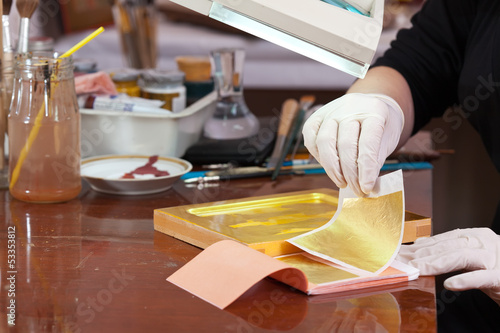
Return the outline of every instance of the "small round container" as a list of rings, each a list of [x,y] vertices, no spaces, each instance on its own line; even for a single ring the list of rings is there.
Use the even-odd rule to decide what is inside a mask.
[[[175,58],[179,70],[185,73],[185,81],[195,82],[199,82],[208,81],[211,79],[211,65],[209,57],[195,56],[179,56]]]
[[[34,52],[41,51],[54,51],[54,47],[55,43],[54,39],[52,37],[44,36],[39,36],[37,37],[31,37],[29,40],[28,47],[28,51]]]
[[[97,70],[97,61],[93,59],[75,58],[74,61],[74,69],[75,75],[78,74],[82,74],[95,73]]]
[[[138,86],[138,82],[139,74],[134,72],[117,72],[112,74],[112,80],[114,83],[118,92],[126,94],[133,97],[140,97],[141,93],[140,87]]]
[[[179,71],[146,70],[141,73],[139,79],[139,85],[141,92],[141,97],[149,99],[161,100],[165,102],[165,103],[162,107],[173,112],[180,112],[186,108],[186,89],[183,83],[184,81],[184,73]]]

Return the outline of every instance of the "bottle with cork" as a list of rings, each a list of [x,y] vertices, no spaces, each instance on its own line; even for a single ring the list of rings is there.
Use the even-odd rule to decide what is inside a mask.
[[[214,90],[214,84],[211,72],[211,64],[209,56],[180,56],[175,59],[179,70],[185,73],[185,78],[184,84],[186,88],[186,102],[188,106],[192,104]]]

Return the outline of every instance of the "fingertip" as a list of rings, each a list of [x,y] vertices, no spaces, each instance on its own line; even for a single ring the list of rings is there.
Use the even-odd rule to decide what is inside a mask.
[[[368,194],[372,192],[376,183],[378,177],[380,172],[380,166],[378,162],[374,161],[368,163],[363,163],[359,162],[359,181],[361,189],[364,193]]]
[[[330,179],[334,182],[336,186],[340,188],[344,188],[347,187],[347,183],[341,172],[334,170],[334,168],[325,168],[325,170]]]
[[[443,282],[443,286],[447,289],[452,291],[456,291],[463,290],[458,286],[457,285],[457,281],[456,277],[450,277]]]
[[[366,195],[369,195],[373,190],[375,183],[375,181],[371,182],[364,182],[360,184],[361,191]]]
[[[361,189],[358,182],[357,181],[348,183],[348,184],[349,187],[355,195],[360,198],[366,197],[366,195]]]

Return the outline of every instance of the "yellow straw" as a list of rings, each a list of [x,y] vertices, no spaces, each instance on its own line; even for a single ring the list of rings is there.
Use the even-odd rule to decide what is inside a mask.
[[[9,186],[12,189],[19,177],[21,167],[31,147],[39,132],[45,108],[43,103],[36,117],[32,130],[31,130],[27,140],[20,153],[19,158],[13,171],[12,174]],[[100,27],[92,33],[86,37],[58,58],[63,58],[67,57],[71,55],[95,37],[104,31],[104,27]]]
[[[67,57],[71,55],[82,47],[95,37],[104,31],[104,27],[100,27],[92,33],[86,37],[59,57],[59,58],[63,58]]]

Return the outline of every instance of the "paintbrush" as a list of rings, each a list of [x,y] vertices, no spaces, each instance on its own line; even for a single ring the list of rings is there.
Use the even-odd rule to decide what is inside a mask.
[[[286,136],[286,140],[280,155],[276,164],[273,171],[271,179],[274,181],[280,173],[281,168],[294,139],[300,132],[303,121],[305,114],[305,109],[300,108],[297,113],[295,117],[291,126],[289,134]]]
[[[19,29],[19,36],[17,48],[17,53],[24,53],[28,52],[29,32],[29,23],[30,19],[37,7],[39,2],[38,0],[16,0],[16,6],[18,11],[21,19]]]
[[[305,95],[301,97],[299,101],[300,109],[307,113],[312,106],[316,99],[314,95]],[[301,143],[302,143],[302,130],[304,123],[306,119],[305,114],[304,115],[304,116],[297,133],[295,138],[292,138],[295,140],[295,144],[291,154],[291,159],[293,160]]]
[[[271,169],[275,167],[279,160],[287,137],[290,131],[291,126],[299,109],[299,103],[294,99],[288,99],[283,103],[280,118],[280,122],[278,126],[278,131],[276,140],[274,148],[270,158],[267,164],[267,168]]]
[[[140,56],[141,50],[138,44],[138,33],[133,12],[135,4],[130,1],[117,0],[113,9],[115,12],[115,19],[120,32],[123,53],[127,60],[128,64],[131,68],[142,68]]]
[[[11,8],[12,2],[12,0],[3,0],[2,3],[2,19],[3,35],[2,33],[3,38],[2,40],[4,53],[5,52],[12,52],[12,47],[10,35],[10,29],[9,16]]]

